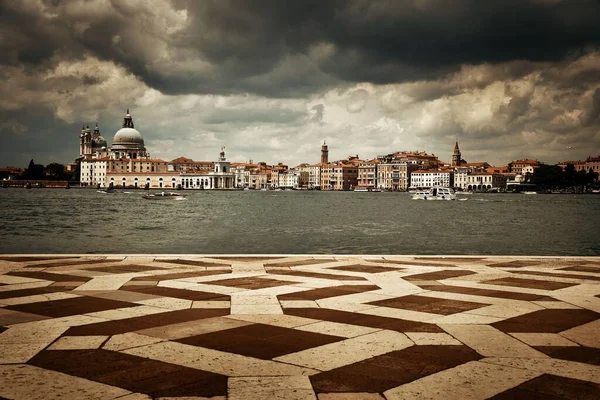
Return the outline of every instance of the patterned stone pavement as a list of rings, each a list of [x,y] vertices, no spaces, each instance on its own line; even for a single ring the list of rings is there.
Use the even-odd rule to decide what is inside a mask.
[[[155,398],[216,399],[368,400],[425,399],[600,399],[600,258],[297,256],[109,256],[0,256],[0,399],[144,399]]]

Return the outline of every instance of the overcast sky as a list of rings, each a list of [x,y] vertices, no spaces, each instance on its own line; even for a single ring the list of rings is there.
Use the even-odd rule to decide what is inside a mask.
[[[0,165],[26,166],[32,157],[37,163],[70,162],[79,156],[78,137],[82,123],[98,124],[110,145],[128,107],[151,155],[168,160],[183,156],[199,160],[215,160],[221,146],[225,146],[228,160],[294,164],[319,162],[321,142],[327,139],[331,160],[356,155],[366,159],[400,150],[426,150],[449,162],[456,139],[466,160],[501,165],[518,158],[535,158],[548,163],[600,155],[600,2],[594,0],[392,0],[388,1],[262,0],[253,1],[73,0],[4,0],[0,4]]]

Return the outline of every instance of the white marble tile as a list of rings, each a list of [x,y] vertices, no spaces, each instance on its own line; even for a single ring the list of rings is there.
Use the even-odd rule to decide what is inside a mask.
[[[518,368],[524,370],[535,371],[538,375],[543,373],[555,375],[573,379],[587,381],[600,384],[600,366],[571,361],[548,358],[507,358],[500,357],[496,358],[488,358],[481,360],[481,362],[488,363],[511,368]]]
[[[73,350],[94,349],[98,349],[108,338],[108,336],[101,335],[99,336],[65,336],[60,338],[48,347],[49,350]]]
[[[451,336],[445,333],[414,332],[404,332],[416,345],[461,345],[463,344]]]
[[[297,376],[314,374],[318,371],[312,369],[268,360],[257,359],[230,353],[209,349],[173,342],[164,342],[146,346],[138,347],[122,351],[125,353],[188,367],[221,374],[232,377],[237,376]]]
[[[319,308],[319,306],[315,301],[311,300],[281,300],[280,303],[283,309],[284,308]]]
[[[598,348],[600,348],[600,319],[562,332],[561,331],[560,335],[566,338],[583,346]]]
[[[231,295],[231,303],[232,307],[242,305],[261,305],[259,306],[268,305],[279,305],[279,301],[275,295],[257,295],[249,296],[242,294]]]
[[[139,334],[171,340],[203,334],[250,325],[250,322],[221,317],[213,317],[215,318],[210,318],[167,325],[136,331]]]
[[[165,297],[160,298],[152,299],[137,301],[135,303],[153,307],[156,307],[173,310],[179,310],[191,308],[193,301],[184,299]]]
[[[370,358],[393,351],[400,350],[413,345],[413,342],[408,339],[404,334],[392,331],[380,331],[344,340],[340,342],[332,343],[306,350],[278,357],[277,356],[274,360],[324,371],[329,370]]]
[[[473,349],[483,356],[490,357],[522,357],[537,358],[535,357],[547,358],[548,356],[526,345],[520,341],[488,325],[438,325],[455,338]]]
[[[508,368],[475,361],[466,363],[408,383],[385,392],[384,395],[387,400],[399,400],[412,399],[427,400],[448,399],[483,400],[521,384],[540,375],[539,372],[513,368]]]
[[[577,344],[557,334],[549,333],[509,333],[510,335],[523,342],[530,346],[578,346]]]
[[[410,320],[412,321],[425,322],[440,318],[440,314],[434,314],[430,313],[399,309],[387,307],[376,306],[371,308],[359,311],[363,314],[373,315],[392,318]]]
[[[282,377],[237,377],[229,378],[228,383],[228,396],[229,400],[262,400],[266,399],[273,400],[317,400],[308,376],[284,376]]]
[[[533,301],[531,302],[542,307],[546,309],[580,309],[581,307],[576,306],[572,304],[561,301]]]
[[[193,301],[191,309],[192,308],[230,308],[230,301]]]
[[[249,322],[265,324],[287,328],[293,328],[313,323],[320,322],[319,320],[295,316],[289,315],[264,315],[249,314],[245,315],[232,315],[225,317]]]
[[[134,274],[119,274],[117,275],[108,275],[94,278],[79,287],[78,287],[77,291],[100,290],[117,290],[125,283],[134,277],[138,275]]]
[[[70,293],[54,292],[55,293],[42,294],[29,296],[10,298],[0,300],[4,305],[14,305],[36,303],[50,301],[81,297]]]
[[[0,365],[0,396],[13,399],[44,400],[82,399],[91,400],[107,400],[125,396],[131,392],[120,388],[65,374],[28,365]]]
[[[318,396],[318,400],[386,400],[382,396],[377,393],[320,393]]]
[[[284,314],[279,304],[267,305],[238,305],[232,304],[230,313],[233,315],[248,314]]]
[[[122,308],[118,309],[108,310],[85,314],[84,315],[101,318],[108,320],[118,320],[131,318],[136,317],[161,313],[169,312],[163,308],[151,306],[141,305],[139,306]]]
[[[120,351],[131,348],[137,347],[144,346],[157,343],[164,341],[165,339],[143,335],[138,333],[131,332],[127,333],[121,334],[111,336],[109,340],[103,345],[103,349],[116,351]]]
[[[327,321],[324,321],[300,326],[295,329],[306,331],[330,335],[349,338],[363,335],[375,332],[381,330],[381,329],[367,327]]]

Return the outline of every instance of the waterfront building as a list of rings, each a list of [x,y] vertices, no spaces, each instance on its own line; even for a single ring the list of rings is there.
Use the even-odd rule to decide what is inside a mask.
[[[130,172],[119,172],[115,171],[106,173],[106,179],[104,182],[100,182],[102,187],[144,188],[170,188],[174,189],[179,187],[180,183],[180,174],[176,172]]]
[[[377,167],[380,162],[376,159],[371,159],[373,160],[366,161],[358,165],[358,171],[357,186],[365,188],[377,188]]]
[[[459,166],[454,168],[454,188],[458,188],[462,190],[467,190],[468,184],[469,184],[469,180],[468,176],[471,171],[471,168],[463,166]]]
[[[410,178],[413,171],[419,170],[419,165],[411,162],[390,162],[386,163],[377,163],[377,180],[378,188],[386,190],[399,191],[407,191],[410,184]]]
[[[487,191],[491,189],[500,189],[506,187],[507,179],[504,175],[486,172],[473,172],[468,175],[467,180],[467,185],[465,189],[471,191]]]
[[[230,170],[234,177],[234,188],[250,188],[250,170],[258,167],[258,164],[244,163],[230,163]]]
[[[182,156],[175,159],[168,163],[168,171],[173,172],[211,172],[214,168],[214,162],[210,161],[195,161],[191,159]]]
[[[277,188],[279,187],[279,183],[280,181],[279,176],[287,173],[288,171],[288,166],[281,163],[278,163],[278,164],[271,167],[270,186],[272,188]]]
[[[222,147],[217,161],[213,162],[213,170],[209,172],[205,171],[195,171],[189,170],[180,173],[181,189],[234,189],[234,174],[230,169],[230,162],[226,160],[224,147]]]
[[[538,160],[532,159],[519,159],[521,160],[516,160],[509,163],[508,164],[509,173],[510,172],[517,174],[524,175],[522,171],[524,169],[522,168],[530,167],[534,168],[534,169],[539,167],[540,163]]]
[[[308,187],[309,179],[309,173],[306,171],[300,171],[293,169],[291,169],[286,172],[278,174],[278,182],[277,187],[284,189],[300,189]]]
[[[351,190],[358,185],[358,166],[363,162],[356,156],[351,156],[347,159],[326,164],[322,167],[321,186],[321,190]]]
[[[271,168],[264,163],[259,163],[259,166],[250,170],[249,184],[249,188],[254,189],[269,189],[271,182]]]
[[[321,189],[321,172],[322,164],[318,163],[319,164],[313,164],[311,165],[307,163],[302,163],[295,167],[296,170],[302,172],[308,172],[308,179],[307,188],[312,190],[313,189]]]
[[[564,170],[566,166],[570,164],[574,166],[576,172],[580,171],[589,172],[591,168],[592,172],[600,173],[600,156],[593,157],[591,156],[584,161],[583,160],[571,161],[563,161],[556,164]]]
[[[453,187],[453,172],[450,170],[416,170],[411,173],[410,178],[410,186],[414,188],[430,188],[434,186],[449,187]]]
[[[406,151],[401,151],[389,154],[376,156],[380,162],[387,163],[398,163],[405,162],[409,164],[413,164],[418,165],[421,169],[438,168],[440,164],[438,157],[433,154],[426,153],[425,151],[416,151],[412,152]]]

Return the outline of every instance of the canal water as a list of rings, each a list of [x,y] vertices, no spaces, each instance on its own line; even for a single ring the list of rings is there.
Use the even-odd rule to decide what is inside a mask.
[[[471,194],[458,196],[468,201],[413,201],[408,193],[376,193],[293,191],[185,191],[186,200],[149,201],[142,198],[143,191],[118,192],[114,194],[104,194],[92,189],[10,189],[0,189],[0,253],[97,253],[180,254],[390,254],[423,255],[439,254],[454,255],[600,255],[600,195]]]

